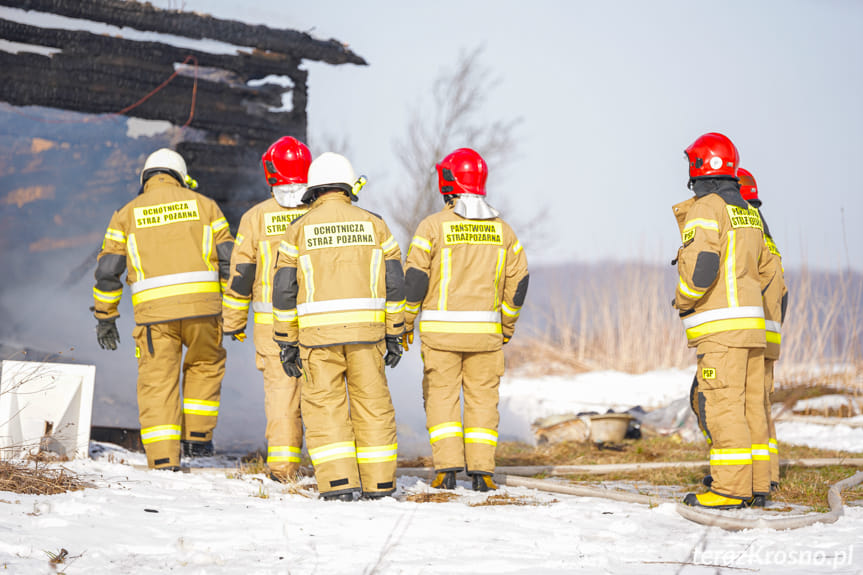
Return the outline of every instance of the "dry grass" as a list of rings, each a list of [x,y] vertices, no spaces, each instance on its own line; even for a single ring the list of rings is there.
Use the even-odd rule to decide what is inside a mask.
[[[481,501],[467,504],[471,507],[500,506],[547,506],[559,502],[555,498],[547,501],[542,501],[526,496],[513,496],[509,494],[494,494]]]
[[[57,469],[46,466],[37,461],[32,464],[22,464],[0,460],[0,491],[4,491],[22,494],[35,495],[54,495],[82,489],[88,485],[64,468]]]
[[[407,496],[405,500],[416,503],[443,503],[452,501],[458,499],[459,495],[455,493],[447,491],[440,491],[437,490],[433,491],[414,493]]]

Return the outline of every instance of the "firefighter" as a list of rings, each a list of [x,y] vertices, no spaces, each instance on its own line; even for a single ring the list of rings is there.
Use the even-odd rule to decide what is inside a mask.
[[[760,208],[762,203],[758,195],[757,185],[753,175],[743,168],[738,168],[741,196],[757,210],[762,221],[765,242],[775,262],[776,276],[764,292],[764,309],[766,329],[765,366],[765,412],[768,424],[769,436],[768,448],[770,456],[770,468],[771,490],[777,489],[779,481],[779,455],[775,427],[771,412],[774,387],[774,366],[780,355],[781,339],[781,326],[784,321],[788,299],[788,293],[784,278],[784,272],[781,262],[781,255],[773,239]],[[755,504],[764,503],[760,498]]]
[[[504,371],[503,345],[510,340],[527,292],[529,278],[525,252],[512,229],[485,200],[488,169],[482,157],[472,149],[460,147],[436,165],[439,186],[445,205],[441,211],[426,218],[420,223],[412,239],[406,262],[406,323],[405,348],[412,342],[414,325],[418,313],[424,365],[423,395],[436,475],[431,487],[454,489],[456,472],[464,469],[472,478],[473,490],[484,491],[496,489],[493,479],[499,420],[499,381]],[[464,420],[460,399],[462,392],[464,396]]]
[[[739,155],[732,141],[720,133],[707,133],[698,138],[685,151],[689,166],[689,185],[695,197],[674,206],[683,242],[677,257],[679,280],[673,305],[679,311],[690,347],[696,347],[698,359],[696,401],[700,422],[710,445],[710,469],[713,480],[708,492],[687,494],[683,502],[689,505],[725,509],[744,507],[756,495],[767,495],[770,487],[768,436],[764,405],[764,367],[765,325],[761,291],[773,281],[772,261],[763,236],[761,220],[756,209],[748,205],[740,194],[737,178]]]
[[[394,411],[383,366],[396,367],[401,357],[400,339],[404,329],[404,280],[400,249],[383,218],[352,205],[365,178],[358,179],[348,159],[328,151],[311,162],[304,201],[312,204],[310,211],[290,225],[280,245],[273,288],[274,337],[280,347],[284,371],[291,377],[302,377],[301,409],[306,431],[306,443],[322,498],[329,500],[353,501],[354,492],[372,500],[394,494],[397,447]]]
[[[119,341],[116,320],[123,287],[120,277],[127,271],[126,280],[131,289],[136,326],[133,332],[138,368],[137,392],[142,439],[150,468],[179,470],[181,439],[184,455],[203,456],[213,454],[212,436],[218,416],[221,382],[224,374],[226,354],[221,342],[221,293],[228,274],[233,241],[227,221],[214,201],[192,190],[197,184],[188,175],[185,160],[174,151],[164,148],[156,151],[147,158],[140,177],[141,189],[138,196],[112,215],[98,258],[94,291],[97,340],[103,349],[115,350]],[[179,379],[181,369],[183,376],[181,405]]]
[[[279,356],[280,349],[273,339],[272,286],[279,243],[289,223],[304,214],[309,209],[301,202],[305,192],[311,153],[304,143],[287,135],[271,145],[261,159],[267,182],[271,187],[271,197],[253,207],[242,216],[231,261],[231,275],[223,300],[224,334],[240,341],[244,341],[250,303],[255,325],[253,334],[256,351],[256,367],[263,372],[264,379],[267,449],[267,463],[272,479],[283,482],[293,479],[299,471],[303,434],[300,406],[300,381],[285,374]]]

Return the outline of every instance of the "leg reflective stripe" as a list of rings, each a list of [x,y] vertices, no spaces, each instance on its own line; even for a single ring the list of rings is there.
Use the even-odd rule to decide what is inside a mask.
[[[421,333],[455,333],[478,334],[498,334],[502,333],[501,323],[469,322],[451,322],[421,321],[419,326]]]
[[[357,448],[357,459],[359,464],[392,461],[397,460],[397,444],[390,445],[363,447]]]
[[[752,461],[752,456],[751,449],[742,448],[744,449],[710,449],[710,465],[751,465]]]
[[[493,309],[496,310],[500,309],[501,297],[500,299],[499,288],[500,280],[505,266],[506,254],[506,249],[501,247],[498,251],[498,258],[495,272],[494,289],[494,296]]]
[[[243,311],[247,311],[250,304],[250,300],[246,299],[236,298],[226,294],[223,294],[223,306],[227,308],[232,309]]]
[[[462,437],[464,436],[462,424],[459,422],[446,422],[429,428],[430,443],[433,444],[438,441],[450,437]]]
[[[357,453],[354,442],[340,442],[325,445],[315,449],[310,449],[309,452],[313,465],[318,465],[333,460],[349,458],[356,458]]]
[[[273,313],[254,313],[254,322],[257,324],[264,324],[273,325]]]
[[[145,302],[163,298],[181,295],[204,293],[221,293],[221,287],[219,281],[213,282],[199,282],[169,286],[147,290],[133,295],[132,300],[133,305],[137,305]]]
[[[299,259],[300,266],[303,272],[306,295],[305,302],[310,302],[314,301],[314,275],[312,263],[309,254],[304,254]]]
[[[263,299],[263,303],[267,303],[271,302],[272,291],[271,284],[274,273],[271,250],[271,244],[267,241],[259,241],[259,251],[262,269],[267,271],[261,274],[261,292]]]
[[[768,445],[768,449],[770,453],[774,454],[778,454],[778,444],[776,439],[772,438],[769,441]]]
[[[751,449],[752,457],[753,461],[770,461],[770,454],[768,445],[764,444],[753,444]]]
[[[301,450],[299,447],[289,446],[269,446],[267,460],[268,463],[284,462],[292,462],[299,463],[301,460]]]
[[[188,414],[211,416],[218,416],[219,402],[217,401],[213,401],[189,399],[184,399],[183,404],[183,413]]]
[[[726,284],[727,298],[728,306],[732,308],[739,306],[737,290],[736,267],[736,259],[735,255],[736,245],[736,231],[730,230],[727,235],[728,239],[726,247],[726,259],[725,264]]]
[[[379,278],[383,253],[380,249],[373,249],[370,265],[370,298],[377,298],[378,294]]]
[[[181,438],[181,427],[178,425],[162,425],[143,428],[141,431],[141,438],[144,445],[160,441],[174,440],[179,441]]]
[[[132,266],[136,273],[136,282],[146,279],[142,268],[141,259],[138,251],[136,238],[135,234],[129,234],[128,239],[128,248]]]
[[[213,246],[213,229],[209,226],[204,226],[203,231],[202,254],[203,260],[206,264],[209,270],[215,271],[215,267],[211,261],[212,250]]]
[[[120,301],[122,294],[122,289],[120,290],[110,292],[106,292],[93,288],[94,299],[101,302],[106,303],[115,303]]]
[[[352,312],[345,312],[321,314],[310,316],[303,316],[299,317],[299,329],[337,324],[362,323],[376,323],[381,324],[385,323],[385,311],[354,311]]]
[[[755,329],[764,330],[764,320],[761,318],[740,318],[738,319],[731,319],[708,322],[686,330],[687,339],[691,340],[706,335],[726,331],[749,329]]]
[[[494,430],[486,428],[466,428],[464,434],[464,443],[480,443],[495,446],[497,445],[498,433]]]
[[[447,310],[448,292],[448,288],[452,273],[452,252],[451,248],[446,248],[441,251],[441,268],[440,275],[439,298],[438,310]]]

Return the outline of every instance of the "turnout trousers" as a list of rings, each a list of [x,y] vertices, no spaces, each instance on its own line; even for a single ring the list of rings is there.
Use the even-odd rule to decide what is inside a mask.
[[[226,353],[222,345],[221,316],[210,316],[136,326],[133,331],[138,359],[137,395],[142,439],[150,468],[180,466],[180,439],[204,442],[211,440],[218,416],[221,384],[224,375]],[[182,369],[182,404],[180,381]],[[184,345],[187,350],[183,358]]]
[[[376,497],[395,493],[395,476],[397,461],[397,443],[395,414],[384,372],[383,356],[386,350],[384,342],[374,344],[353,344],[316,348],[300,347],[304,376],[301,393],[301,410],[306,429],[306,444],[314,467],[319,493],[332,495],[361,491]]]
[[[780,462],[778,447],[778,442],[776,436],[775,423],[772,416],[772,403],[774,388],[774,370],[776,359],[765,359],[765,391],[767,399],[765,407],[765,412],[768,424],[769,440],[768,445],[770,456],[770,479],[771,483],[779,483]]]
[[[284,371],[279,357],[280,349],[273,339],[272,323],[256,323],[254,327],[254,342],[256,349],[256,367],[263,373],[265,401],[267,452],[267,464],[270,472],[280,480],[294,479],[299,469],[303,437],[303,429],[300,408],[300,379],[287,376]]]
[[[465,470],[469,474],[493,475],[495,467],[495,454],[498,438],[499,415],[498,411],[500,378],[504,371],[504,355],[502,350],[479,352],[446,351],[433,348],[423,344],[421,349],[424,364],[423,395],[435,472]],[[460,398],[464,394],[464,419]]]
[[[764,350],[760,348],[730,348],[714,344],[706,343],[698,346],[698,369],[696,374],[697,384],[691,395],[700,425],[710,446],[710,470],[713,480],[711,491],[726,496],[748,499],[754,494],[768,494],[770,486],[770,462],[768,426],[765,410],[766,403]]]

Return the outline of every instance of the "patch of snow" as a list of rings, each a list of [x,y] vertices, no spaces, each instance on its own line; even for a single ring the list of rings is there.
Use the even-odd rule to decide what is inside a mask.
[[[777,438],[780,444],[785,443],[834,450],[842,450],[859,453],[863,452],[863,429],[851,427],[843,424],[831,425],[820,425],[812,423],[798,422],[789,422],[777,421],[776,426]]]
[[[807,411],[825,411],[831,409],[839,410],[843,407],[847,407],[853,412],[858,412],[860,408],[858,403],[852,398],[846,395],[834,394],[826,395],[797,401],[792,410],[796,412]]]

